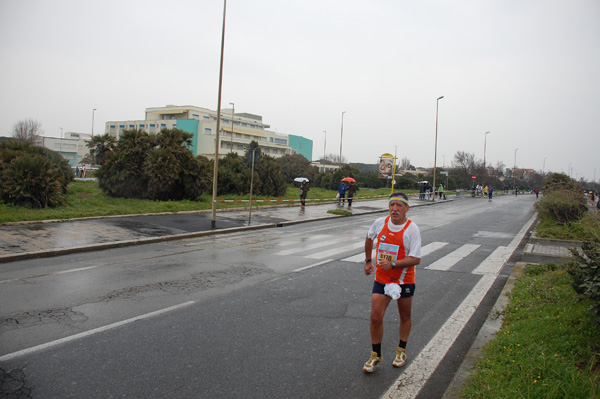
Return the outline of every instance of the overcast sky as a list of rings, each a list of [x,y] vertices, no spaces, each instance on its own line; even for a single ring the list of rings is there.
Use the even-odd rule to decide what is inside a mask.
[[[378,163],[379,154],[397,152],[398,158],[408,157],[414,166],[434,166],[436,100],[440,95],[437,158],[439,167],[449,166],[457,151],[465,151],[483,159],[487,131],[486,164],[502,162],[511,169],[516,161],[516,167],[568,173],[575,178],[600,179],[599,144],[600,96],[600,1],[596,0],[418,0],[228,0],[221,108],[235,102],[236,111],[258,114],[277,132],[304,136],[313,140],[313,160],[323,156],[325,132],[327,153],[339,154],[342,112],[344,116],[342,155],[350,162]],[[143,119],[145,108],[175,104],[217,109],[223,0],[100,0],[0,0],[0,111],[0,135],[10,136],[13,124],[29,117],[41,122],[45,135],[59,137],[61,131],[91,132],[92,110],[96,107],[94,133],[103,133],[105,121]]]

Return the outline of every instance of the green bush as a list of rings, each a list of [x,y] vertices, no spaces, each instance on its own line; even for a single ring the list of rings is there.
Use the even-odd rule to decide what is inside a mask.
[[[582,195],[582,190],[577,183],[563,174],[552,174],[544,184],[544,195],[536,204],[536,208],[541,218],[544,219],[548,218],[562,225],[574,222],[580,221],[587,212],[587,199]]]
[[[65,196],[69,182],[73,180],[74,176],[68,162],[55,152],[45,148],[33,146],[27,143],[9,140],[0,144],[0,179],[2,183],[0,187],[0,198],[4,203],[33,208],[57,207],[65,204]]]
[[[209,188],[210,174],[208,159],[201,157],[194,157],[188,147],[191,143],[191,134],[185,132],[178,129],[163,129],[159,134],[152,135],[140,130],[129,130],[124,132],[114,151],[105,153],[105,161],[98,171],[99,186],[108,196],[138,199],[164,200],[181,200],[185,199],[194,200]]]
[[[261,154],[259,161],[254,163],[254,176],[252,179],[252,166],[248,162],[248,150],[245,156],[240,156],[235,153],[229,153],[223,158],[219,160],[218,185],[217,183],[218,195],[236,194],[241,195],[249,194],[252,183],[252,191],[254,196],[268,196],[277,197],[285,195],[287,188],[286,180],[282,172],[282,168],[276,159],[266,154]],[[248,148],[253,149],[258,147],[258,143],[253,140]]]
[[[565,224],[581,220],[587,211],[587,206],[585,198],[580,193],[576,193],[569,191],[553,191],[544,194],[543,198],[536,203],[536,207],[541,217],[543,218],[547,217],[561,224]]]
[[[569,273],[572,275],[574,281],[575,289],[578,293],[588,296],[592,302],[591,307],[600,323],[600,240],[584,241],[581,249],[582,253],[574,249],[571,250],[576,260],[567,265]]]

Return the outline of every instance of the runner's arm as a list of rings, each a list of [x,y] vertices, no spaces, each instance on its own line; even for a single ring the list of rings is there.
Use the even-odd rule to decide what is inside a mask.
[[[370,275],[374,270],[374,266],[372,261],[371,261],[372,258],[373,240],[367,236],[365,240],[365,263],[364,270],[366,275]],[[367,260],[370,260],[368,263]]]

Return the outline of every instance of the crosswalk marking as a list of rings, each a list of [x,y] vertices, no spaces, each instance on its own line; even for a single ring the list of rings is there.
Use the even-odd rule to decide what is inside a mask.
[[[435,251],[440,249],[446,246],[449,243],[443,242],[433,242],[431,243],[426,245],[421,248],[421,256],[422,258],[430,254]]]
[[[351,251],[360,251],[356,254],[338,260],[340,261],[360,263],[364,262],[364,240],[360,239],[327,235],[315,235],[302,240],[286,240],[278,243],[277,247],[294,246],[275,253],[276,255],[285,256],[294,254],[309,259],[326,260],[309,266],[312,267],[328,263],[335,259],[336,255]],[[434,262],[423,268],[428,270],[447,271],[481,247],[477,244],[465,244]],[[472,273],[480,275],[495,274],[499,273],[498,267],[506,262],[512,253],[512,249],[510,245],[508,247],[502,246],[495,249]],[[421,252],[422,259],[447,246],[449,242],[440,242],[434,241],[422,247]],[[327,248],[319,252],[312,252],[320,248]],[[305,270],[304,267],[296,271]]]
[[[341,261],[350,262],[363,262],[365,257],[364,252],[364,251],[360,253],[356,255],[355,255],[342,259],[341,260]]]
[[[506,262],[510,257],[514,249],[508,247],[500,246],[489,255],[472,273],[481,275],[490,274],[498,274],[501,268]]]
[[[333,245],[337,245],[346,241],[346,238],[339,238],[332,240],[321,240],[315,243],[303,246],[297,246],[294,248],[289,249],[280,251],[275,254],[277,255],[288,255],[300,252],[304,252],[313,249],[319,248],[324,246]],[[294,244],[298,245],[298,241]]]
[[[357,241],[351,244],[334,248],[324,251],[318,253],[312,254],[306,256],[307,258],[316,259],[324,258],[328,257],[347,251],[355,249],[363,243],[362,241]]]
[[[480,247],[480,245],[474,244],[465,244],[451,253],[442,258],[428,266],[424,269],[435,270],[447,270],[453,266],[466,257],[478,248]]]
[[[312,235],[310,236],[309,236],[305,239],[297,239],[281,241],[275,245],[279,246],[277,247],[282,247],[286,246],[295,245],[297,246],[300,243],[309,241],[322,240],[331,237],[330,235]]]

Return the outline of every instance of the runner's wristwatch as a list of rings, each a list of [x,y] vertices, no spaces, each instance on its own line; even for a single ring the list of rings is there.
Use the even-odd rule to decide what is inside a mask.
[[[365,259],[365,264],[370,262],[373,260],[371,259]]]

